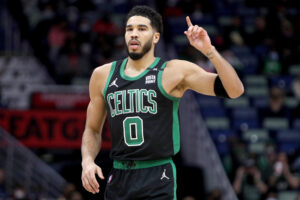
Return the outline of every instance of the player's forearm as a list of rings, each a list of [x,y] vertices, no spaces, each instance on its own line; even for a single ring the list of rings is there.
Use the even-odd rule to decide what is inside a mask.
[[[258,180],[255,180],[256,185],[258,189],[259,189],[261,193],[265,193],[268,189],[267,185],[260,179],[256,179]]]
[[[284,174],[284,175],[290,185],[293,189],[297,189],[299,187],[300,183],[300,179],[296,177],[295,177],[289,172],[285,173]]]
[[[233,187],[234,191],[238,194],[239,194],[241,190],[242,178],[238,177],[234,180]]]
[[[242,83],[236,72],[230,63],[227,62],[218,52],[215,48],[216,47],[212,46],[211,50],[206,53],[206,55],[215,67],[218,74],[227,93],[230,98],[236,98],[242,95],[244,91],[244,88]]]
[[[86,129],[84,132],[82,140],[81,152],[82,154],[82,165],[83,165],[90,162],[94,162],[94,161],[100,150],[101,146],[101,134],[93,131],[89,129]]]

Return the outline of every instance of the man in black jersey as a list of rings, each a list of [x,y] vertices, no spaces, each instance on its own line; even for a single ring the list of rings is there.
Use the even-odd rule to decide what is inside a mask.
[[[89,90],[91,99],[87,110],[87,119],[82,141],[82,182],[85,189],[90,192],[95,193],[99,192],[99,184],[96,179],[96,175],[104,179],[101,168],[96,165],[94,161],[101,148],[101,133],[103,124],[107,115],[112,137],[112,147],[110,156],[113,160],[113,168],[108,176],[105,199],[125,200],[130,199],[176,199],[176,169],[171,157],[179,151],[179,123],[178,112],[179,102],[185,91],[190,89],[205,95],[218,96],[230,98],[238,98],[243,92],[243,85],[232,66],[221,56],[212,44],[206,31],[197,25],[193,25],[189,17],[186,18],[188,28],[184,33],[192,46],[208,57],[215,67],[218,74],[208,73],[194,63],[182,60],[174,60],[166,61],[154,55],[154,49],[162,33],[162,18],[157,12],[146,6],[137,6],[132,9],[127,16],[125,36],[128,54],[128,58],[103,65],[95,69],[90,80]]]

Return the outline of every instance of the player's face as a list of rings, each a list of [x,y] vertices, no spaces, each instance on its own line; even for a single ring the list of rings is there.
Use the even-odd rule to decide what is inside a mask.
[[[156,41],[155,38],[155,34],[150,23],[150,21],[148,18],[140,16],[133,16],[128,19],[126,26],[125,38],[127,46],[127,51],[130,58],[134,60],[137,60],[141,58],[147,53],[150,51]]]

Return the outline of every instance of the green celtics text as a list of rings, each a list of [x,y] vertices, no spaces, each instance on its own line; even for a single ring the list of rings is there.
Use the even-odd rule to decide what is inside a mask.
[[[117,91],[113,93],[109,93],[106,98],[108,105],[110,109],[111,117],[113,117],[117,115],[133,113],[147,113],[156,114],[157,112],[157,103],[155,99],[156,99],[157,95],[155,91],[154,90],[138,89],[131,89],[127,90],[123,90]],[[126,102],[126,100],[129,100],[129,103]]]

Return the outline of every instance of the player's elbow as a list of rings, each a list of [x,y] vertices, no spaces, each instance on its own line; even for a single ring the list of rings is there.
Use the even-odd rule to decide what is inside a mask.
[[[235,99],[241,96],[244,92],[244,87],[242,83],[240,86],[234,89],[234,91],[232,91],[229,95],[229,96],[231,99]]]

